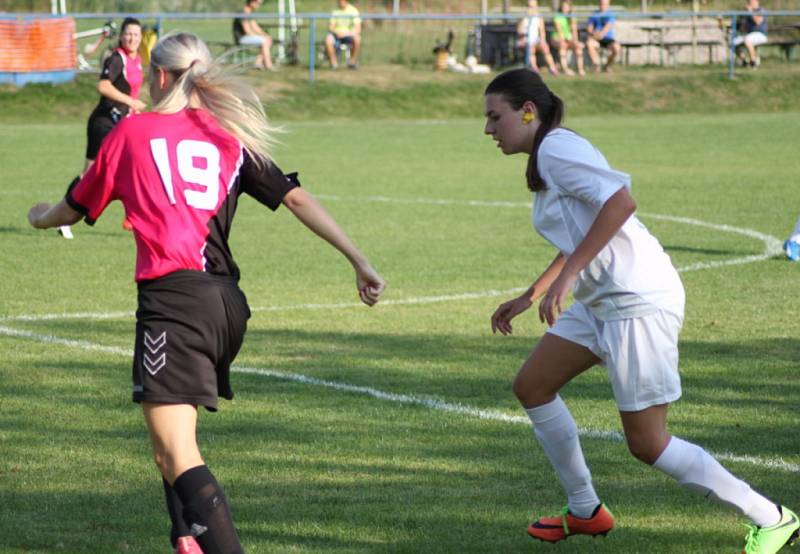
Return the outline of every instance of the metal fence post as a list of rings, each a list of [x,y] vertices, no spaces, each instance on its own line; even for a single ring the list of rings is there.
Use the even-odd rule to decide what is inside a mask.
[[[735,67],[735,47],[734,42],[736,35],[737,15],[733,14],[731,18],[730,48],[729,55],[729,68],[728,75],[730,79],[734,79]]]
[[[313,83],[315,79],[315,63],[316,59],[315,40],[316,22],[316,18],[312,16],[310,19],[309,28],[309,82]]]

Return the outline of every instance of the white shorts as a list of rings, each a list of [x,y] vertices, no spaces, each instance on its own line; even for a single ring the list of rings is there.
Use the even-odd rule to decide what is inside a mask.
[[[737,35],[734,39],[734,45],[737,46],[741,45],[746,40],[754,46],[758,46],[764,44],[768,42],[768,38],[764,33],[760,32],[752,32],[745,35]]]
[[[250,46],[260,46],[264,43],[266,39],[264,36],[256,35],[243,35],[239,40],[239,45]]]
[[[639,411],[652,406],[674,402],[681,396],[681,387],[678,369],[678,338],[682,325],[682,317],[663,310],[641,317],[609,321],[602,321],[580,302],[574,302],[571,307],[562,314],[547,332],[586,347],[599,357],[607,370],[619,411]]]

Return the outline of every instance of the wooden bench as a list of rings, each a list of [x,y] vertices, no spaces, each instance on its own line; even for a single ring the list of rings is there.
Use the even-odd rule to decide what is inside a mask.
[[[767,43],[758,46],[758,49],[762,49],[766,47],[778,47],[781,51],[782,55],[785,57],[786,61],[791,61],[792,59],[794,49],[800,44],[800,39],[791,39],[781,38],[775,39],[769,38]]]
[[[630,63],[630,49],[637,49],[650,46],[654,46],[648,42],[643,42],[621,41],[619,44],[621,48],[621,56],[623,65],[628,66]]]
[[[663,45],[666,51],[671,64],[672,65],[676,65],[676,61],[677,53],[682,49],[686,47],[691,47],[695,46],[708,49],[708,63],[711,64],[714,62],[714,47],[726,47],[725,42],[718,40],[698,40],[696,41],[677,41],[665,42]]]
[[[676,65],[677,52],[686,47],[696,46],[708,49],[708,63],[711,64],[714,60],[713,56],[715,47],[726,47],[725,42],[718,40],[697,40],[696,42],[688,41],[676,41],[664,42],[663,47],[667,54],[670,65]],[[622,50],[622,60],[624,65],[629,65],[630,55],[630,50],[642,48],[646,47],[661,48],[662,45],[658,43],[629,41],[623,41],[619,43]]]
[[[234,42],[218,41],[207,41],[207,44],[215,58],[222,63],[229,64],[244,64],[254,60],[260,51],[260,45],[242,45]],[[287,30],[288,35],[286,41],[279,41],[270,31],[270,35],[273,39],[272,48],[283,45],[286,59],[282,62],[288,65],[297,65],[299,62],[299,56],[298,39],[299,29],[295,32]]]

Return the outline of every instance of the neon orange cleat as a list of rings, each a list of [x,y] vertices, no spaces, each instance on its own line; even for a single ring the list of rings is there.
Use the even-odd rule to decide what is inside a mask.
[[[587,519],[578,518],[569,513],[567,505],[562,510],[560,516],[543,517],[528,527],[527,532],[533,538],[547,542],[556,542],[567,539],[572,535],[586,535],[595,536],[600,535],[605,536],[614,528],[614,515],[602,504],[595,509],[591,517]]]
[[[128,231],[132,231],[133,227],[130,221],[126,218],[124,218],[122,224],[122,228]]]
[[[183,536],[178,538],[177,545],[176,554],[203,554],[202,550],[196,541],[193,536]]]

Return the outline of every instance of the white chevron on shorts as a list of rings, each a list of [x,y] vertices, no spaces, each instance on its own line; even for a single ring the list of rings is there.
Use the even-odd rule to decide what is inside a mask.
[[[157,354],[160,348],[162,348],[166,343],[166,331],[163,331],[157,338],[153,339],[146,330],[145,332],[144,341],[145,345],[149,351],[153,354]]]
[[[143,354],[143,364],[145,368],[151,375],[155,376],[166,364],[166,352],[160,351],[166,346],[166,331],[163,331],[159,336],[154,339],[146,330],[144,333],[144,343],[146,348],[155,356],[152,359],[145,351]]]
[[[143,357],[143,363],[148,372],[152,375],[156,375],[166,364],[166,353],[162,353],[158,358],[152,359],[145,353]]]

